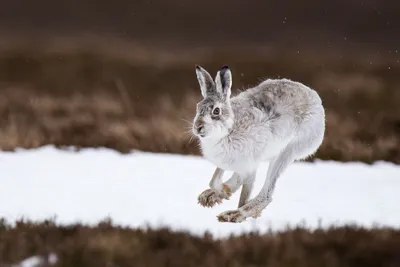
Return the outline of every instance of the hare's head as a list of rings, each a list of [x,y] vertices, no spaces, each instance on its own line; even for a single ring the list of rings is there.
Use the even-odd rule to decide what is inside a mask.
[[[228,134],[233,125],[234,117],[230,102],[232,80],[232,76],[231,72],[227,66],[222,67],[216,74],[215,80],[213,80],[208,72],[200,66],[196,66],[196,73],[203,98],[197,105],[196,115],[194,119],[193,129],[193,133],[200,138],[222,138]]]

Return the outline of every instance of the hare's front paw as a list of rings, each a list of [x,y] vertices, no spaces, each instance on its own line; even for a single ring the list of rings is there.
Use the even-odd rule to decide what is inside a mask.
[[[229,200],[230,197],[232,193],[231,189],[225,184],[224,184],[222,190],[210,189],[208,189],[204,191],[199,195],[198,199],[198,203],[203,206],[206,207],[211,207],[215,205],[216,203],[221,204],[223,199]]]

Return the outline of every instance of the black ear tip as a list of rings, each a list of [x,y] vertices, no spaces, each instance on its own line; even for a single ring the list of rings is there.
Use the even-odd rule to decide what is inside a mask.
[[[199,70],[200,72],[201,68],[199,65],[197,65],[195,66],[196,70]]]
[[[226,65],[224,65],[220,70],[219,72],[222,77],[229,69],[230,68]]]

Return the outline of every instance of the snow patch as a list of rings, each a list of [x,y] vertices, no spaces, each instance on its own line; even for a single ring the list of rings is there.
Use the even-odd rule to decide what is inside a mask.
[[[12,265],[12,267],[37,267],[43,265],[44,261],[43,257],[39,256],[33,256],[26,259],[15,265]],[[58,260],[56,255],[54,254],[49,254],[47,260],[50,265],[54,265],[57,261]]]
[[[50,145],[39,149],[23,150],[16,152],[0,152],[0,216],[12,221],[22,218],[40,220],[56,217],[58,223],[62,224],[79,222],[94,224],[109,216],[115,223],[135,227],[154,226],[167,226],[175,230],[187,230],[195,234],[201,234],[208,231],[217,236],[223,236],[256,230],[282,230],[289,226],[301,224],[311,228],[352,223],[367,227],[376,225],[400,227],[400,166],[391,163],[381,162],[371,165],[356,162],[346,163],[319,160],[313,163],[299,162],[293,164],[283,174],[277,183],[272,203],[264,210],[261,217],[257,219],[249,219],[241,224],[219,223],[216,218],[219,213],[228,210],[236,209],[239,200],[240,190],[231,199],[213,208],[204,208],[197,204],[197,196],[206,189],[215,167],[201,157],[140,152],[124,155],[108,149],[85,149],[79,152],[58,150]],[[252,198],[260,191],[268,166],[267,162],[259,170]],[[225,174],[224,179],[228,179],[230,174]]]

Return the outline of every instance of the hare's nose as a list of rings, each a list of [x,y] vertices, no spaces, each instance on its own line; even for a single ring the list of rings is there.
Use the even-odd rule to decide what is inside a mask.
[[[204,126],[203,125],[199,125],[197,128],[197,131],[200,133],[204,133]]]

